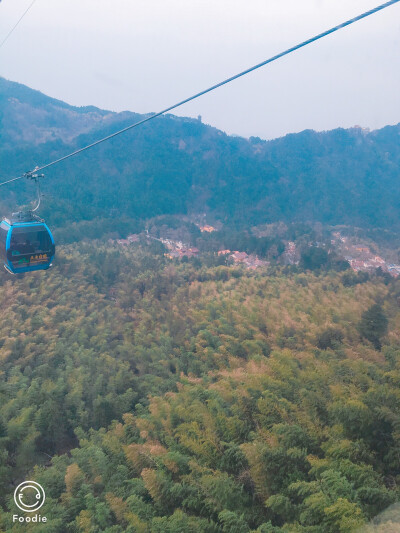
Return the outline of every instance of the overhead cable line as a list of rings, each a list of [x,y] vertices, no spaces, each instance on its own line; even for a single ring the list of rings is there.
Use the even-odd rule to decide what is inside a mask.
[[[55,160],[15,178],[0,183],[0,186],[10,183],[23,178],[31,177],[33,173],[38,172],[64,161],[125,132],[141,125],[176,108],[237,79],[251,72],[277,60],[293,52],[337,31],[388,7],[400,1],[400,0],[391,0],[342,23],[292,47],[270,58],[247,69],[212,86],[171,106],[166,108],[124,128]]]
[[[0,48],[4,45],[14,31],[28,12],[33,6],[36,1],[37,0],[33,0],[26,10],[25,11],[20,18],[16,23],[11,29],[0,44]]]

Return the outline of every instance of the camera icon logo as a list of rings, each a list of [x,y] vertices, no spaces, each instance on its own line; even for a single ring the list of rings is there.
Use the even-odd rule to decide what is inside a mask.
[[[45,491],[41,485],[34,481],[25,481],[18,485],[14,493],[14,499],[15,503],[19,509],[25,512],[35,512],[44,504],[45,500]]]

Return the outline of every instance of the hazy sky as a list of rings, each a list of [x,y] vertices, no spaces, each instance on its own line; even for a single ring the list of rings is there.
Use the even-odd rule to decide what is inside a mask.
[[[92,105],[117,111],[155,112],[324,30],[383,2],[378,0],[38,0],[0,51],[0,76],[17,81],[74,105]],[[203,121],[230,133],[271,138],[309,128],[321,130],[358,125],[373,128],[400,122],[400,3],[387,9],[182,107],[173,113],[188,116],[202,115]],[[2,0],[0,4],[0,42],[29,5],[32,0]]]

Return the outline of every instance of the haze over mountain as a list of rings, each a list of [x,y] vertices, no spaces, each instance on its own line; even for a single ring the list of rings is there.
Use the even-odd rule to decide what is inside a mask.
[[[75,220],[108,219],[119,216],[142,218],[163,214],[181,214],[205,212],[223,222],[241,227],[280,220],[292,222],[316,221],[333,224],[400,229],[399,194],[398,186],[400,161],[400,124],[369,132],[357,127],[323,132],[308,130],[268,142],[254,137],[247,139],[228,135],[199,121],[167,115],[159,118],[50,169],[47,174],[45,190],[51,198],[43,212],[53,224],[63,227],[71,217]],[[141,115],[129,112],[113,113],[92,107],[76,108],[0,77],[0,164],[2,181],[54,159],[140,119]],[[3,201],[19,202],[28,200],[26,184],[19,182],[3,192]]]

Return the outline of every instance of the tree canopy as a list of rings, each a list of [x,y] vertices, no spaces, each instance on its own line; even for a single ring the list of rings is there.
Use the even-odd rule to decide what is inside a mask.
[[[44,486],[47,497],[43,510],[49,521],[30,530],[40,532],[181,532],[321,533],[354,532],[399,499],[400,468],[398,460],[399,346],[398,280],[387,285],[380,276],[349,286],[343,272],[289,273],[278,267],[249,272],[239,266],[207,265],[200,258],[183,263],[171,261],[148,246],[137,244],[124,248],[85,243],[63,247],[55,270],[11,279],[0,273],[1,337],[0,416],[0,531],[20,532],[20,525],[12,523],[13,490],[19,481],[32,478]],[[381,348],[359,333],[370,319]]]

